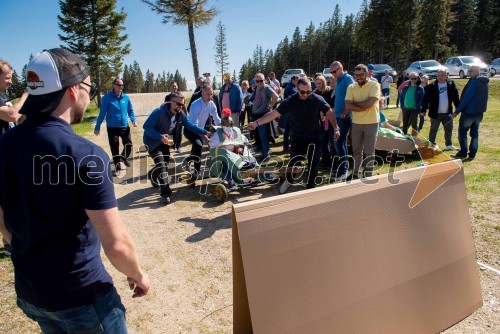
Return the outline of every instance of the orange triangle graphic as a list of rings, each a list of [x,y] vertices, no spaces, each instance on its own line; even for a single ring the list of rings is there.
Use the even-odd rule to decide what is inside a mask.
[[[412,209],[428,196],[442,185],[449,179],[461,170],[462,166],[460,160],[453,160],[452,163],[439,163],[434,165],[430,165],[426,166],[413,195],[408,206]]]

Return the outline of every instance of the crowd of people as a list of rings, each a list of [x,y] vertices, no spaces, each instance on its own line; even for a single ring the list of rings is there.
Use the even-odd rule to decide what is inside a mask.
[[[12,66],[0,59],[0,151],[4,158],[0,160],[0,231],[15,268],[15,283],[18,305],[27,316],[37,321],[43,332],[68,332],[99,328],[106,332],[126,332],[125,310],[100,257],[101,244],[112,265],[126,276],[135,298],[147,295],[150,286],[147,274],[141,269],[132,239],[120,217],[112,180],[124,167],[129,167],[132,144],[129,120],[134,127],[138,126],[130,98],[123,92],[124,82],[120,77],[113,80],[111,91],[103,96],[94,132],[97,136],[105,119],[114,168],[102,148],[74,133],[70,125],[82,122],[84,111],[98,92],[91,83],[89,67],[80,57],[64,49],[50,49],[36,55],[27,66],[27,89],[14,104],[5,93],[12,81]],[[425,115],[430,117],[429,139],[434,145],[439,125],[443,124],[446,150],[456,150],[452,143],[453,119],[459,114],[457,158],[473,160],[477,154],[479,127],[487,107],[489,78],[479,77],[479,67],[469,67],[469,79],[460,98],[455,83],[441,70],[434,82],[415,73],[403,73],[396,82],[397,94],[396,105],[402,109],[402,129],[390,125],[382,111],[388,103],[393,78],[387,72],[379,83],[372,75],[373,65],[356,65],[352,77],[339,60],[330,64],[330,82],[320,73],[316,73],[313,80],[293,76],[282,92],[274,73],[256,73],[252,81],[243,80],[240,87],[229,73],[224,74],[224,82],[218,95],[214,93],[210,79],[203,77],[197,78],[197,85],[189,104],[174,82],[164,102],[151,113],[143,125],[143,141],[155,166],[147,173],[153,188],[159,188],[161,203],[171,203],[172,191],[169,184],[167,168],[172,151],[181,152],[182,133],[192,145],[188,160],[192,165],[191,180],[202,179],[201,158],[205,142],[213,150],[220,148],[237,155],[243,155],[250,139],[255,151],[261,151],[254,163],[264,163],[270,159],[270,145],[279,134],[278,129],[283,133],[283,150],[290,152],[290,166],[304,164],[307,170],[306,189],[315,188],[319,167],[329,167],[332,180],[339,181],[370,177],[373,172],[378,128],[383,125],[405,134],[411,129],[420,132]],[[288,172],[279,190],[282,194],[298,181]],[[223,165],[229,187],[238,181],[229,165]],[[62,163],[66,166],[63,177],[73,182],[53,182]],[[354,165],[349,166],[347,141],[351,138]],[[237,162],[238,167],[250,162]],[[120,137],[123,147],[120,154]]]

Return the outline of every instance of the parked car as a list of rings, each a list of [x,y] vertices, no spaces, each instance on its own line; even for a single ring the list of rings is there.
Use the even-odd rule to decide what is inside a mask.
[[[282,76],[281,81],[282,88],[283,87],[285,87],[287,83],[288,83],[291,81],[291,77],[295,75],[297,75],[301,78],[307,77],[303,69],[287,69]]]
[[[382,77],[385,76],[385,71],[387,70],[389,71],[389,75],[393,77],[393,81],[396,82],[396,77],[397,73],[392,67],[387,64],[374,64],[373,77],[375,77],[380,83]]]
[[[461,78],[465,78],[467,76],[468,70],[470,66],[475,65],[479,66],[480,70],[480,75],[487,75],[489,71],[487,66],[482,60],[477,57],[473,56],[459,56],[453,57],[448,58],[444,65],[449,69],[449,75],[457,75]]]
[[[422,61],[416,61],[411,64],[407,69],[407,73],[409,74],[411,72],[416,72],[419,76],[424,75],[428,75],[430,79],[431,78],[436,78],[437,76],[437,72],[440,70],[445,70],[448,74],[448,69],[437,61],[435,60],[424,60]]]
[[[499,73],[500,71],[500,58],[495,58],[491,63],[489,67],[489,75],[492,77]]]
[[[323,73],[323,75],[327,81],[328,83],[330,79],[331,76],[332,78],[332,73],[331,75],[330,70],[329,68],[325,68],[322,73]]]

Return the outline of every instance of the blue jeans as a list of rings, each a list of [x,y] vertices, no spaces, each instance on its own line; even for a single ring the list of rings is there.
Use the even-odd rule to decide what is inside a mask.
[[[337,117],[336,119],[340,131],[340,135],[336,142],[332,140],[332,143],[334,146],[339,159],[337,172],[337,176],[340,176],[346,173],[348,169],[348,160],[347,137],[352,125],[352,120],[349,118],[343,118]]]
[[[259,136],[261,140],[262,149],[261,153],[261,157],[267,157],[269,154],[270,147],[269,142],[269,124],[265,124],[258,126],[257,131],[258,129]]]
[[[382,95],[385,97],[387,97],[386,103],[387,107],[389,107],[390,101],[390,88],[382,88]]]
[[[471,140],[469,148],[468,147],[469,153],[468,152],[469,158],[475,158],[476,154],[478,150],[478,144],[479,130],[480,124],[483,118],[483,113],[476,113],[472,114],[462,113],[459,122],[458,133],[458,137],[460,148],[459,155],[467,155],[467,145],[468,143],[467,134],[470,128],[470,134]]]
[[[37,307],[19,298],[17,300],[17,304],[29,318],[38,322],[43,334],[49,334],[78,333],[87,334],[98,333],[119,334],[128,333],[125,318],[125,309],[114,286],[110,291],[102,295],[97,295],[93,304],[65,310],[57,311],[50,311],[43,308]]]

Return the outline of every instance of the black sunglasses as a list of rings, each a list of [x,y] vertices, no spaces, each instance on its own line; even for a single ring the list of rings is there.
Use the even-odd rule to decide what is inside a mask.
[[[255,80],[256,83],[261,83],[265,80]]]
[[[124,85],[123,84],[114,83],[112,84],[120,87],[123,87]]]
[[[176,103],[176,105],[180,107],[184,107],[184,104],[182,103],[176,102],[178,101],[174,101],[172,102]]]
[[[336,74],[339,69],[337,68],[336,70],[330,71],[330,73],[335,74]]]
[[[409,79],[411,80],[417,80],[417,78],[413,77],[411,78]]]
[[[306,90],[308,91],[300,90],[299,93],[303,95],[307,95],[312,93],[312,90]]]
[[[90,88],[89,91],[89,99],[92,100],[97,96],[98,91],[96,87],[92,84],[92,85],[86,83],[86,82],[82,82],[80,83]]]

